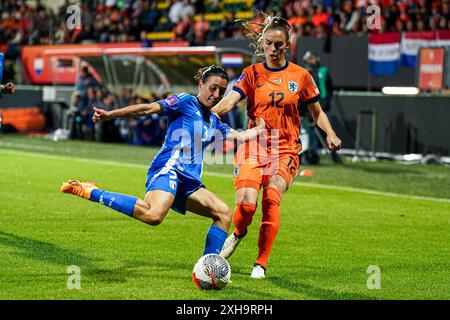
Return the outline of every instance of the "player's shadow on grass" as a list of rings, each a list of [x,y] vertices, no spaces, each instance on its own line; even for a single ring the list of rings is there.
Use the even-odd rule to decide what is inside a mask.
[[[94,258],[76,251],[59,247],[53,244],[20,236],[10,233],[0,231],[0,246],[6,246],[14,249],[6,254],[22,257],[37,261],[41,261],[52,264],[64,266],[77,265],[83,267],[83,276],[87,278],[91,277],[97,281],[104,282],[126,282],[128,278],[142,276],[143,273],[136,269],[143,266],[146,263],[137,261],[126,263],[123,266],[115,268],[99,268],[94,264],[99,258]],[[182,265],[175,266],[170,264],[170,268],[178,268]],[[5,252],[2,252],[2,258],[5,259]]]
[[[186,271],[188,275],[191,268],[187,268],[186,264],[178,263],[149,263],[149,261],[141,261],[137,260],[135,261],[124,261],[122,266],[115,268],[98,268],[87,270],[83,275],[87,278],[91,277],[100,282],[117,282],[124,283],[130,278],[136,278],[149,277],[152,273],[161,278],[167,278],[179,281],[184,279],[176,274],[176,270]],[[161,275],[160,271],[165,272],[170,271],[170,274]]]
[[[361,294],[356,293],[344,292],[340,292],[333,290],[318,287],[303,283],[288,281],[290,280],[278,277],[268,277],[268,280],[278,287],[292,291],[310,297],[311,299],[334,300],[378,300],[377,298]]]
[[[13,248],[14,250],[8,254],[24,257],[28,259],[47,262],[52,264],[65,266],[74,265],[92,266],[93,258],[75,251],[59,247],[53,244],[40,241],[0,231],[0,245],[7,246]],[[4,251],[3,253],[3,260],[4,258]]]
[[[122,283],[127,282],[128,278],[132,277],[143,276],[139,272],[131,267],[127,266],[123,266],[115,268],[108,268],[104,269],[102,268],[90,269],[84,272],[83,275],[88,281],[93,280],[101,282]]]

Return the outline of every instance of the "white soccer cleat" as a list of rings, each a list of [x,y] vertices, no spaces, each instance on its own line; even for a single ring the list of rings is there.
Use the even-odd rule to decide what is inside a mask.
[[[254,267],[250,277],[254,279],[264,279],[265,277],[265,269],[261,266],[257,264]]]
[[[233,253],[236,249],[243,237],[238,236],[233,232],[226,240],[224,243],[220,256],[226,259],[228,259]]]

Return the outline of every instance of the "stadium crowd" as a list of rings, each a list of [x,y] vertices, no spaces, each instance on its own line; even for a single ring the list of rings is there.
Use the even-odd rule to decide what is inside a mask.
[[[227,0],[172,0],[168,1],[144,0],[90,0],[72,1],[80,4],[81,12],[81,28],[71,30],[67,29],[67,18],[71,15],[66,11],[72,2],[68,0],[55,13],[41,0],[37,0],[34,6],[30,5],[24,0],[0,0],[1,17],[0,30],[0,51],[5,52],[8,57],[13,58],[18,56],[22,45],[100,42],[100,43],[142,41],[147,45],[151,45],[148,34],[155,32],[171,32],[171,39],[188,41],[193,45],[202,45],[208,40],[243,37],[242,28],[234,20],[239,11],[245,10],[256,13],[256,21],[263,18],[257,14],[260,10],[285,17],[295,29],[297,35],[322,37],[328,34],[336,35],[351,34],[361,35],[368,32],[366,20],[368,16],[366,7],[374,3],[381,7],[381,32],[390,31],[450,29],[450,0],[293,0],[267,0],[243,1],[241,7],[227,7]],[[225,12],[224,19],[214,21],[206,18],[209,13]],[[227,11],[231,8],[236,8],[236,11]]]

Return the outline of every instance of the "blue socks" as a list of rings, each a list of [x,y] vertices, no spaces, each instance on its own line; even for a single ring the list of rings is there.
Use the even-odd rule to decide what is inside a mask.
[[[131,217],[133,216],[134,207],[138,199],[138,198],[123,194],[111,192],[104,190],[94,189],[91,193],[90,199],[91,201],[100,203],[115,210],[125,214]],[[227,236],[227,232],[218,227],[212,224],[206,236],[206,241],[204,250],[203,255],[211,253],[216,254],[220,253]]]
[[[91,193],[90,200],[96,202],[100,203],[115,210],[125,214],[131,217],[133,216],[134,207],[138,199],[138,198],[123,194],[105,191],[105,190],[94,189]]]
[[[214,254],[218,254],[220,253],[227,236],[227,232],[226,232],[220,228],[214,225],[211,225],[210,229],[208,231],[206,238],[206,242],[204,250],[203,255],[212,253]]]

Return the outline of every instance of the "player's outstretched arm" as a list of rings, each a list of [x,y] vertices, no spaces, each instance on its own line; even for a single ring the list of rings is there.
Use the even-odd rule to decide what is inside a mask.
[[[110,119],[119,118],[136,117],[148,115],[161,112],[162,110],[162,106],[155,102],[148,104],[140,104],[132,105],[118,109],[109,111],[99,108],[94,107],[94,113],[92,119],[94,123]]]
[[[332,127],[327,116],[321,107],[319,102],[317,102],[308,105],[309,112],[310,112],[316,124],[328,135],[326,140],[328,148],[332,151],[338,150],[341,148],[342,144],[341,140],[337,136]]]
[[[258,135],[262,135],[264,132],[266,128],[266,124],[263,118],[258,118],[256,121],[257,126],[254,127],[241,132],[239,132],[231,128],[227,136],[227,139],[237,139],[239,143],[241,143],[245,141],[255,139]]]
[[[240,101],[241,97],[241,95],[237,92],[233,90],[229,93],[220,101],[213,107],[212,107],[210,111],[220,119],[220,115],[226,114],[227,113]]]

